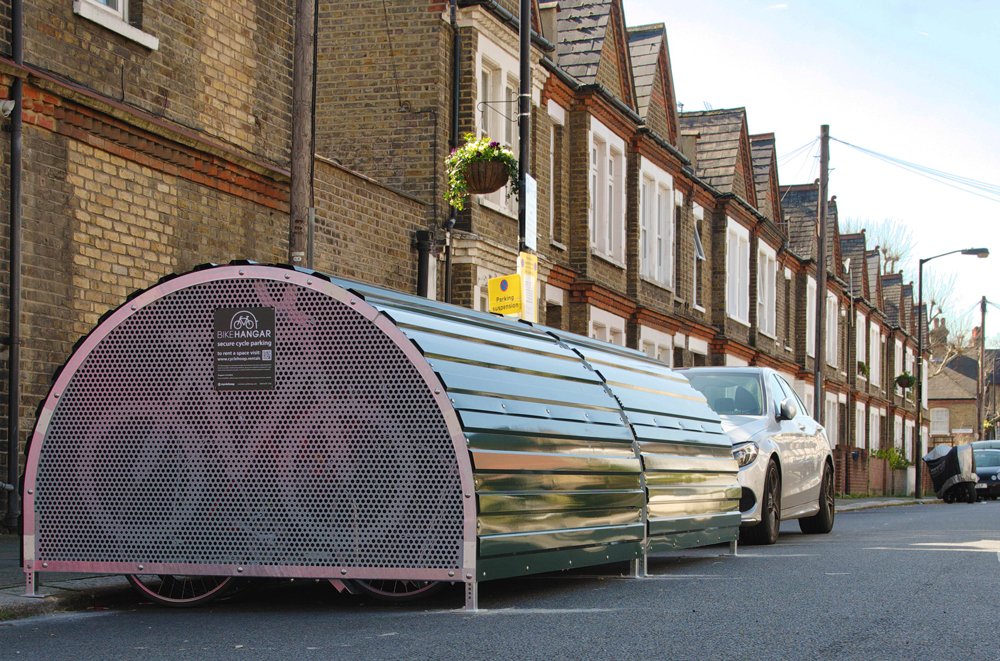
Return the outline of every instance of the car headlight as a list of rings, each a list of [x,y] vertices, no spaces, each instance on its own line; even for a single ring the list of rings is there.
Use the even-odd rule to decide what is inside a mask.
[[[739,467],[747,466],[755,461],[759,453],[759,445],[755,442],[747,442],[734,447],[732,451],[733,455],[737,462]]]

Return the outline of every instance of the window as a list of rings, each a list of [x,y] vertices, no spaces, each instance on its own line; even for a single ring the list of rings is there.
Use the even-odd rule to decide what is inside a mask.
[[[673,348],[673,335],[645,326],[640,326],[639,330],[640,344],[640,349],[648,356],[669,366],[672,366]]]
[[[694,225],[694,243],[695,253],[693,267],[692,303],[695,308],[703,309],[701,305],[702,300],[701,296],[702,282],[704,263],[706,258],[701,239],[701,228],[704,215],[704,209],[699,205],[693,205]]]
[[[839,337],[839,302],[834,294],[828,292],[826,302],[825,323],[826,331],[825,343],[826,349],[826,361],[829,366],[836,366],[840,363],[838,361]]]
[[[865,410],[865,404],[856,402],[855,429],[855,447],[861,449],[865,449],[865,425],[866,421]]]
[[[684,198],[683,194],[678,191],[674,191],[674,202],[673,225],[672,232],[674,253],[673,254],[673,288],[676,294],[680,288],[681,284],[681,237],[683,236],[682,227],[682,217]]]
[[[855,327],[856,333],[856,361],[867,363],[867,351],[866,340],[868,329],[866,321],[862,313],[858,312],[856,315]],[[861,380],[866,378],[864,374],[859,371],[858,376]]]
[[[642,182],[640,188],[640,241],[641,259],[640,268],[642,277],[669,288],[673,287],[674,226],[673,222],[674,210],[673,178],[661,169],[644,159],[642,166]]]
[[[902,450],[903,448],[903,420],[898,416],[893,416],[893,433],[892,446]]]
[[[840,443],[838,416],[838,404],[837,397],[828,395],[825,404],[825,414],[823,424],[827,431],[827,438],[833,447]]]
[[[876,386],[880,384],[881,360],[881,335],[878,327],[873,320],[870,326],[869,335],[870,345],[869,349],[870,353],[870,361],[869,368],[871,383]]]
[[[931,424],[930,422],[930,431],[931,435],[946,435],[950,434],[950,410],[946,408],[933,408],[930,411]]]
[[[74,0],[73,5],[74,14],[98,24],[151,50],[158,50],[159,42],[158,38],[143,31],[129,17],[129,0]]]
[[[727,219],[728,223],[727,233],[726,308],[728,316],[745,325],[749,325],[749,231],[731,219]]]
[[[550,241],[558,246],[562,246],[565,239],[563,235],[563,221],[566,211],[564,207],[563,193],[564,183],[564,162],[563,158],[564,140],[565,109],[549,100],[548,110],[551,121],[549,171],[550,175],[549,208],[550,220]]]
[[[807,282],[806,299],[806,350],[807,356],[815,356],[816,315],[816,300],[817,290],[815,278],[809,277]]]
[[[589,334],[591,338],[612,343],[621,346],[625,346],[625,320],[624,318],[601,309],[591,306],[590,309],[590,330]]]
[[[912,461],[913,459],[913,455],[915,432],[915,426],[914,422],[908,420],[905,422],[904,433],[904,453],[907,460]]]
[[[625,183],[624,160],[624,141],[612,133],[597,120],[591,117],[590,148],[590,193],[589,198],[590,210],[591,246],[593,253],[620,265],[625,264],[624,245],[624,197]]]
[[[519,70],[518,60],[480,33],[479,38],[479,86],[477,102],[478,133],[489,137],[507,147],[516,155],[519,151],[519,133],[517,125],[518,76]],[[517,213],[516,200],[506,194],[509,184],[498,191],[479,197],[491,206],[509,214]]]
[[[875,451],[881,449],[880,438],[880,420],[879,411],[875,409],[871,409],[869,412],[869,451]]]
[[[792,295],[792,282],[791,271],[786,267],[784,270],[784,292],[785,312],[784,317],[785,331],[784,335],[786,350],[791,348],[793,331],[792,312],[793,308]]]
[[[894,364],[895,376],[897,376],[904,371],[903,362],[903,346],[901,340],[896,340],[894,347]],[[902,388],[896,386],[896,394],[902,394]]]
[[[757,321],[760,332],[772,338],[776,336],[776,252],[765,244],[761,244],[758,251],[757,276],[757,296],[758,302]]]

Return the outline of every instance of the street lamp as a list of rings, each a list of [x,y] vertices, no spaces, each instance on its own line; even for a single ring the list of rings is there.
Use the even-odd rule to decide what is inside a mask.
[[[917,345],[916,403],[917,407],[916,420],[915,491],[915,498],[922,497],[921,479],[922,435],[923,385],[923,335],[924,331],[922,281],[922,271],[925,263],[938,258],[958,253],[983,258],[989,257],[989,250],[985,248],[969,248],[953,250],[926,258],[919,259],[918,266]]]

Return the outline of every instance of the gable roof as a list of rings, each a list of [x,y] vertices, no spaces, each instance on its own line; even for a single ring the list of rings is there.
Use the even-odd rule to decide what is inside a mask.
[[[891,326],[900,327],[902,322],[900,315],[900,309],[902,293],[902,274],[897,272],[882,275],[881,280],[881,284],[883,296],[883,309]]]
[[[696,150],[697,158],[697,175],[711,186],[724,193],[730,193],[741,197],[753,207],[757,207],[745,108],[726,109],[680,113],[679,117],[682,133],[697,134]]]
[[[628,42],[620,0],[560,0],[557,16],[557,52],[558,64],[561,69],[585,85],[600,85],[630,108],[635,108],[635,94],[631,62],[628,53]]]
[[[670,143],[676,145],[678,141],[678,128],[677,107],[673,83],[665,25],[661,23],[627,28],[637,108],[639,114],[648,127]]]
[[[756,192],[758,211],[776,223],[782,222],[780,191],[775,143],[775,137],[773,133],[750,135],[754,181]]]
[[[850,269],[846,272],[849,288],[849,294],[855,297],[868,298],[867,291],[866,238],[864,231],[857,233],[840,235],[841,254],[844,260],[850,260]]]
[[[942,368],[939,372],[928,377],[928,399],[935,400],[963,400],[968,399],[975,400],[977,396],[976,380],[967,376],[947,366]]]

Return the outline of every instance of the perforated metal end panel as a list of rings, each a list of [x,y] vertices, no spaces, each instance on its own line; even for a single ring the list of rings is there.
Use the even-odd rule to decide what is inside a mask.
[[[99,329],[112,325],[59,380],[65,386],[50,397],[51,412],[38,453],[33,496],[36,561],[106,564],[197,565],[255,567],[344,567],[450,569],[463,567],[463,494],[453,434],[424,374],[386,331],[351,305],[350,295],[330,296],[331,284],[323,291],[275,278],[203,278],[204,282],[178,288],[175,282],[127,316],[113,316]],[[274,309],[274,369],[271,387],[220,389],[213,375],[219,358],[214,343],[213,316],[218,308]]]

